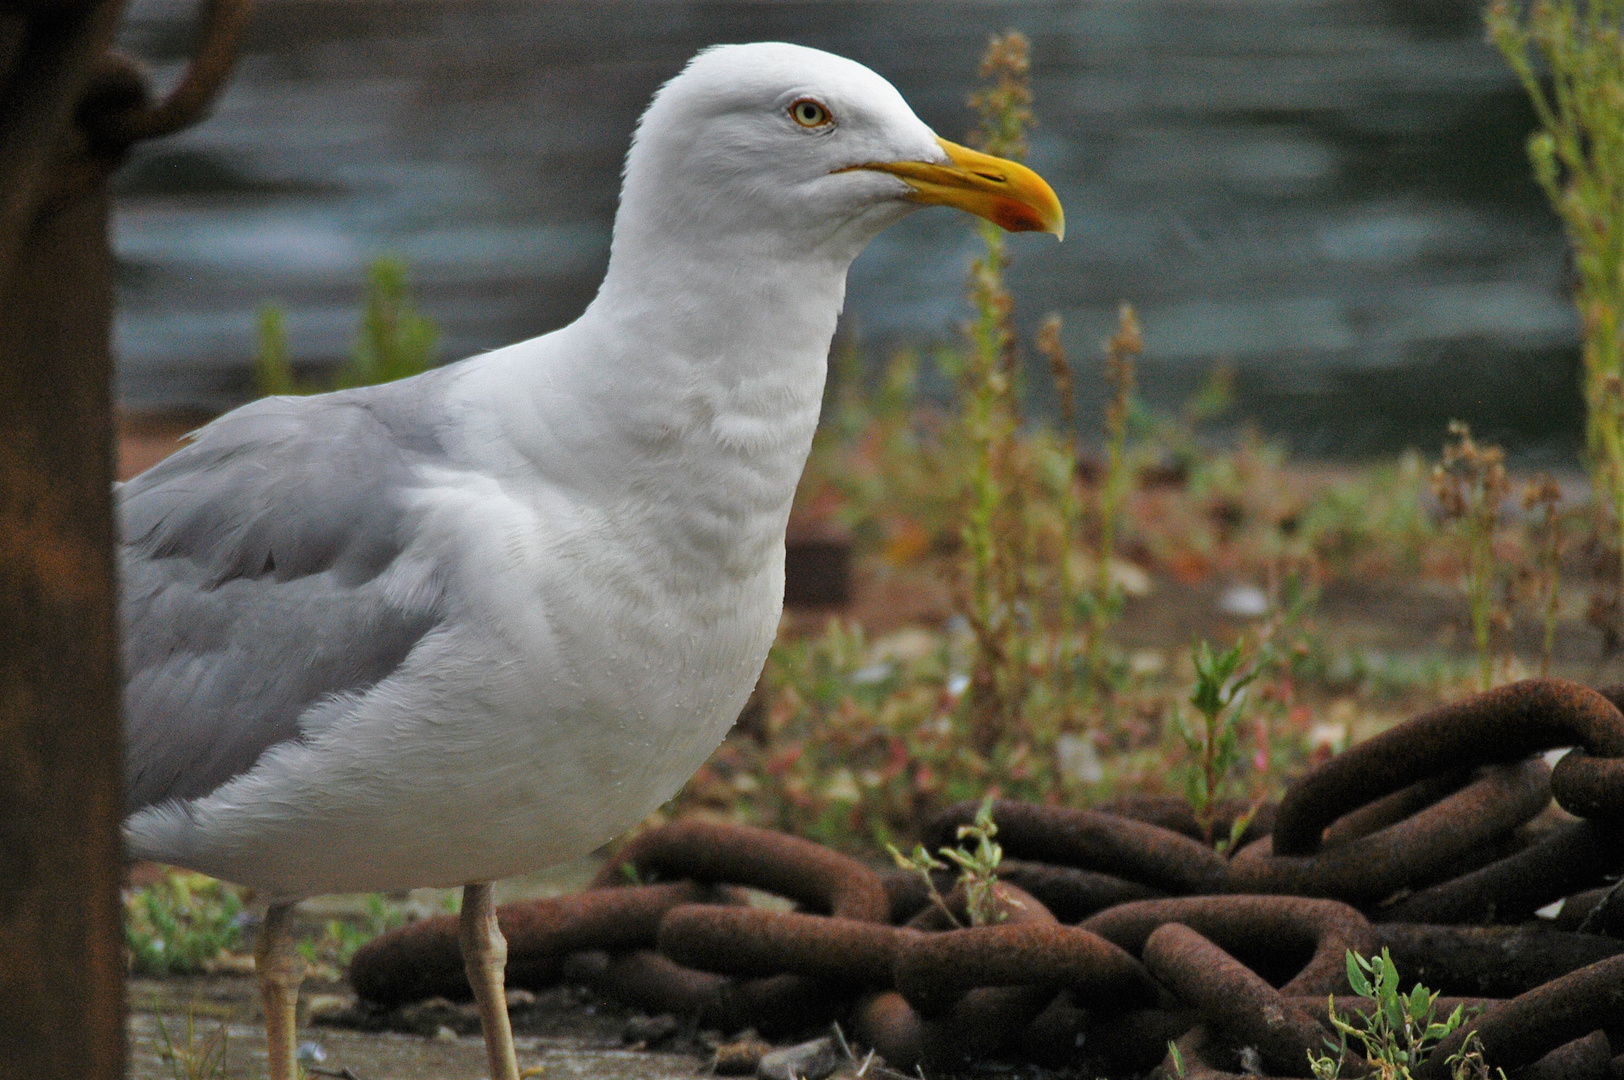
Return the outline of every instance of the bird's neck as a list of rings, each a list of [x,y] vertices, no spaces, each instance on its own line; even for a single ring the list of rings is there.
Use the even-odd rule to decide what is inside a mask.
[[[615,259],[597,298],[576,323],[516,350],[505,366],[513,375],[490,385],[515,399],[491,403],[504,415],[502,436],[550,485],[573,487],[590,504],[621,505],[681,548],[680,561],[720,560],[745,575],[771,563],[782,542],[784,522],[816,428],[830,343],[844,294],[846,263],[825,258],[796,261],[689,249],[679,256],[641,260],[633,267]],[[570,462],[568,476],[553,475],[558,461]]]
[[[823,259],[788,260],[747,255],[697,252],[690,248],[681,256],[627,269],[612,264],[601,291],[579,325],[611,345],[607,377],[591,380],[618,433],[652,460],[663,458],[684,471],[695,465],[752,474],[763,503],[781,504],[785,512],[803,466],[817,422],[826,374],[828,351],[844,295],[846,268]]]
[[[608,381],[617,396],[630,387],[655,410],[692,409],[697,391],[713,395],[706,404],[722,416],[770,415],[780,424],[815,424],[829,346],[844,297],[846,263],[820,258],[785,259],[751,253],[707,251],[690,247],[667,259],[644,259],[631,268],[614,259],[599,294],[579,324],[612,345],[616,370]]]

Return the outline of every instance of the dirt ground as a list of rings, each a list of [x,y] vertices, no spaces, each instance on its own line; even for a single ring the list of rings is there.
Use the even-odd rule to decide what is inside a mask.
[[[675,1080],[694,1076],[709,1063],[710,1053],[691,1032],[656,1030],[653,1048],[631,1012],[604,1005],[573,989],[559,989],[533,998],[517,993],[512,1013],[521,1070],[539,1066],[548,1080],[580,1077],[595,1080]],[[224,1068],[216,1080],[258,1080],[266,1075],[263,1012],[246,954],[211,975],[127,980],[129,1069],[131,1080],[194,1080],[163,1057],[166,1041],[186,1048],[188,1016],[192,1018],[192,1050],[203,1053],[225,1030]],[[477,1080],[488,1075],[484,1048],[472,1007],[443,1005],[422,1011],[420,1033],[359,1031],[343,1026],[355,995],[334,970],[308,977],[301,993],[300,1041],[317,1048],[316,1067],[339,1075],[346,1067],[360,1080]],[[597,863],[583,861],[499,884],[497,902],[552,896],[584,887]],[[362,898],[339,896],[307,901],[300,909],[301,921],[295,931],[303,937],[319,937],[328,919],[364,915]],[[445,892],[416,889],[405,902],[425,914],[444,911]]]
[[[188,1013],[193,1019],[196,1046],[202,1047],[225,1025],[228,1035],[222,1080],[257,1080],[267,1074],[264,1036],[255,980],[249,974],[220,974],[200,977],[130,980],[129,1077],[145,1080],[174,1080],[177,1074],[161,1055],[161,1023],[175,1042],[185,1046]],[[534,1006],[514,1010],[516,1047],[521,1071],[539,1066],[547,1080],[579,1077],[594,1080],[675,1080],[692,1077],[708,1064],[708,1056],[635,1048],[624,1043],[625,1015],[599,1011],[569,990],[540,997]],[[488,1076],[483,1041],[477,1033],[457,1035],[447,1028],[432,1036],[392,1032],[371,1033],[302,1024],[301,1042],[319,1047],[318,1068],[339,1074],[346,1068],[362,1080],[474,1080]],[[305,985],[306,1000],[321,1010],[351,996],[343,984],[312,980]]]

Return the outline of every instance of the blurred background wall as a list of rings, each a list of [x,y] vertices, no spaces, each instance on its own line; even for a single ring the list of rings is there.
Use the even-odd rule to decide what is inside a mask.
[[[237,73],[208,123],[138,152],[117,183],[118,393],[131,409],[221,408],[249,397],[256,307],[273,298],[285,305],[294,360],[312,366],[335,362],[349,350],[364,263],[388,251],[408,260],[422,306],[442,326],[445,361],[563,325],[590,300],[605,264],[621,159],[637,116],[655,88],[704,44],[776,38],[833,50],[874,66],[947,138],[964,138],[977,58],[991,32],[1016,27],[1033,38],[1038,119],[1030,161],[1053,182],[1068,209],[1068,240],[1017,239],[1011,280],[1024,326],[1059,310],[1085,392],[1121,299],[1137,304],[1147,333],[1141,387],[1153,403],[1177,403],[1220,361],[1237,369],[1238,410],[1303,453],[1348,456],[1438,445],[1452,416],[1531,461],[1571,459],[1578,445],[1577,336],[1560,229],[1532,183],[1521,143],[1533,120],[1513,77],[1484,39],[1476,0],[1105,0],[986,3],[835,2],[711,3],[520,0],[260,0]],[[950,340],[963,311],[961,281],[975,242],[961,215],[929,210],[882,236],[854,267],[843,333],[876,359],[900,344]],[[192,0],[133,0],[122,42],[166,76],[185,59]]]

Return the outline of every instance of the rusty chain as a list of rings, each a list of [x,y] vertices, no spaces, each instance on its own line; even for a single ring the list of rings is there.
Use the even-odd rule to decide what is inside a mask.
[[[1195,838],[1194,817],[1166,800],[1138,798],[1088,810],[999,802],[993,810],[1006,851],[990,923],[972,926],[962,889],[947,892],[948,918],[917,875],[875,870],[805,839],[739,826],[687,820],[650,831],[627,843],[583,894],[498,908],[509,946],[509,984],[535,989],[571,980],[638,1009],[682,1015],[710,1027],[777,1034],[840,1018],[859,1040],[903,1068],[998,1056],[1087,1065],[1103,1072],[1169,1071],[1168,1041],[1177,1040],[1187,1076],[1307,1075],[1307,1051],[1323,1047],[1327,994],[1344,1010],[1372,1007],[1348,994],[1345,953],[1390,950],[1401,972],[1446,995],[1440,1003],[1484,1006],[1472,1024],[1490,1067],[1528,1068],[1530,1077],[1580,1075],[1624,1045],[1624,938],[1624,905],[1608,882],[1624,865],[1624,687],[1598,692],[1558,680],[1529,680],[1434,710],[1348,751],[1296,781],[1243,850],[1228,859]],[[361,997],[385,1007],[431,995],[467,996],[452,919],[440,917],[385,934],[355,954],[350,977]],[[975,807],[951,806],[920,829],[928,843],[949,843]],[[1421,1077],[1446,1076],[1445,1059],[1467,1038],[1464,1028],[1433,1056]],[[783,896],[794,910],[750,906],[739,885]],[[1516,925],[1556,899],[1563,908],[1546,926]],[[1534,754],[1576,745],[1552,770]]]

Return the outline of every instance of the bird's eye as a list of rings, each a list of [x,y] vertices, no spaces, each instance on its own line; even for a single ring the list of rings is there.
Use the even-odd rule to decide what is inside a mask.
[[[818,128],[830,124],[833,119],[828,109],[818,101],[808,98],[796,100],[789,108],[790,115],[796,123],[806,128]]]

